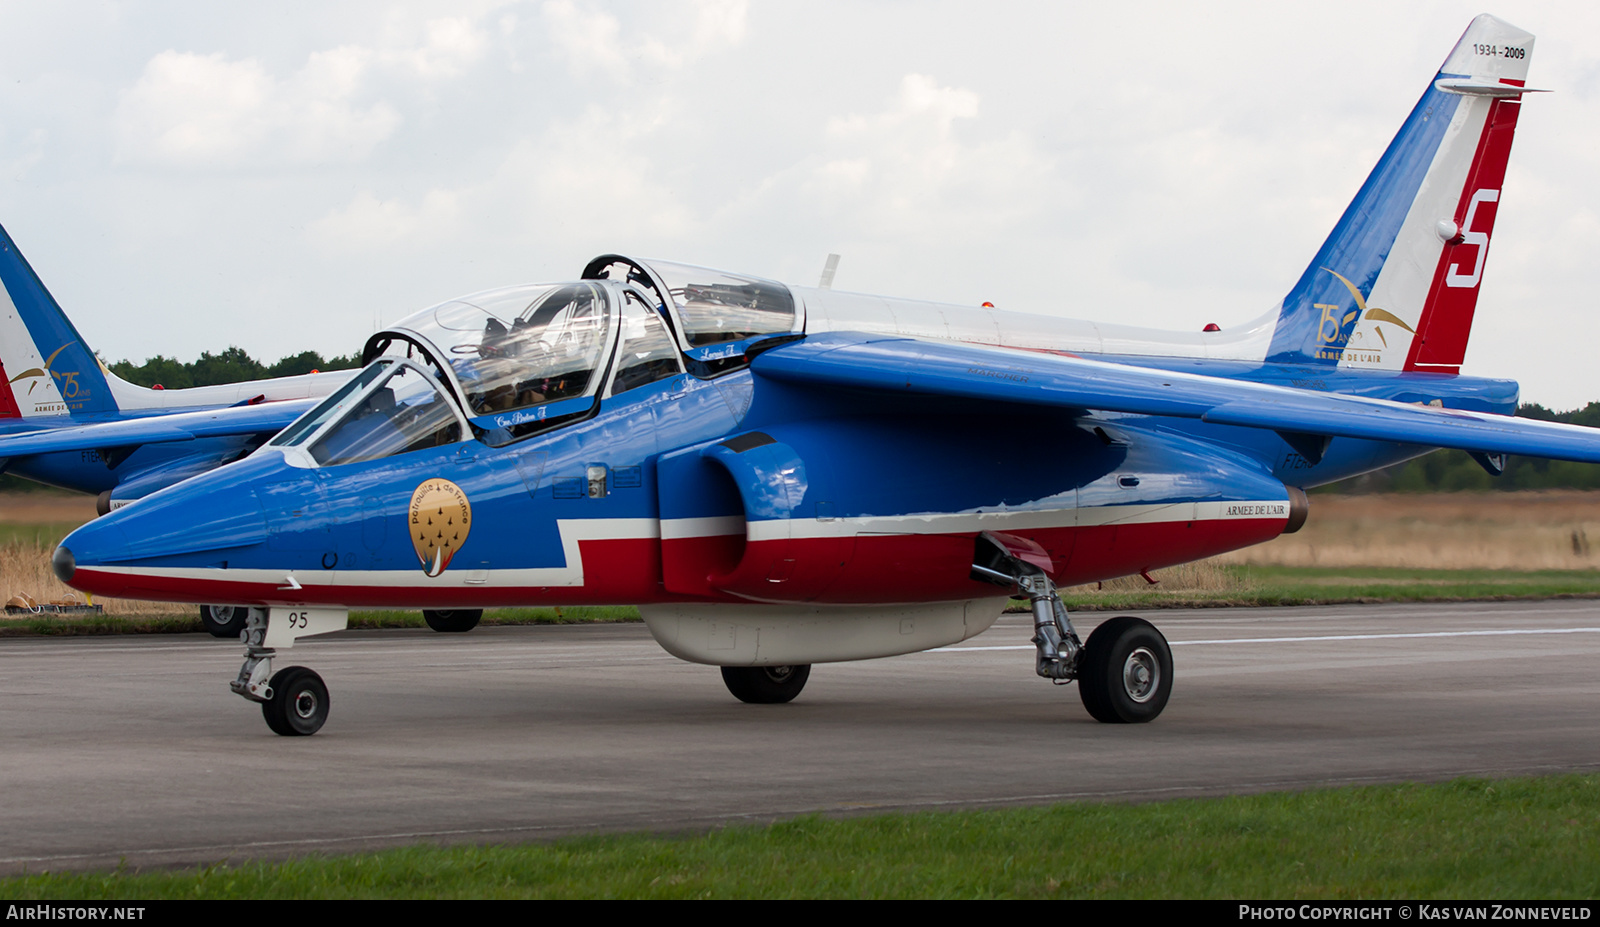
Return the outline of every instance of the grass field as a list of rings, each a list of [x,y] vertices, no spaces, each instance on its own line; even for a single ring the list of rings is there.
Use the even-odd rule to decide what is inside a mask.
[[[1534,491],[1526,492],[1351,495],[1313,494],[1309,520],[1300,532],[1218,558],[1222,563],[1314,567],[1366,567],[1535,571],[1550,570],[1600,570],[1600,492],[1568,491]]]
[[[1363,787],[1136,804],[1092,804],[833,819],[810,816],[766,826],[738,826],[684,838],[642,835],[594,836],[512,847],[414,847],[384,852],[171,871],[33,875],[0,881],[0,899],[398,898],[988,898],[1515,899],[1591,899],[1600,894],[1600,776],[1580,776]]]

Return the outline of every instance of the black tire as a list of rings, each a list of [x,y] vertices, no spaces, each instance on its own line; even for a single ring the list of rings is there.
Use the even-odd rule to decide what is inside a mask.
[[[229,606],[201,605],[200,610],[200,618],[204,629],[214,637],[228,639],[237,639],[246,628],[248,609],[242,606]]]
[[[468,632],[477,626],[481,619],[483,613],[481,609],[475,610],[424,610],[422,614],[428,626],[436,632],[447,633]]]
[[[305,667],[291,666],[276,673],[271,680],[272,698],[261,705],[264,718],[273,732],[283,736],[308,736],[317,732],[327,720],[330,707],[330,697],[326,686],[318,674]]]
[[[794,699],[804,687],[809,675],[810,665],[794,665],[790,666],[740,667],[723,666],[721,672],[726,686],[735,697],[744,702],[758,704],[773,704],[786,703]]]
[[[1096,628],[1087,641],[1080,659],[1078,681],[1082,702],[1091,716],[1104,723],[1145,723],[1161,714],[1170,696],[1173,677],[1173,663],[1170,648],[1156,627],[1141,619],[1123,616],[1110,619]]]

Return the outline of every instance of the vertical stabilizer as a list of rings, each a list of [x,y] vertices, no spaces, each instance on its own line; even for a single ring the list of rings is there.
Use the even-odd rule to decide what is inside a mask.
[[[0,418],[57,416],[117,410],[103,367],[5,231],[0,227],[0,318]]]
[[[1469,335],[1534,42],[1532,35],[1484,14],[1473,20],[1336,226],[1284,301],[1267,360],[1373,369],[1459,371]]]

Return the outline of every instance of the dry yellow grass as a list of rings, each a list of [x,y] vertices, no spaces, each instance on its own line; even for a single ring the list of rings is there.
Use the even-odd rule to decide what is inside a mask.
[[[1078,597],[1099,594],[1134,593],[1152,591],[1168,593],[1231,592],[1243,588],[1240,579],[1226,571],[1221,561],[1215,558],[1153,571],[1151,577],[1159,582],[1154,586],[1138,575],[1123,577],[1100,583],[1063,589],[1062,593]]]
[[[1313,495],[1310,518],[1301,532],[1218,558],[1220,562],[1309,567],[1392,567],[1422,569],[1600,569],[1600,492],[1551,491],[1547,492],[1403,494],[1353,496]]]
[[[31,493],[0,493],[0,523],[35,525],[58,524],[80,525],[96,517],[96,503],[93,496],[42,491]]]
[[[25,593],[40,602],[75,599],[81,601],[83,596],[58,581],[51,571],[49,561],[57,540],[75,527],[95,517],[95,501],[92,497],[44,492],[0,494],[0,526],[40,526],[39,538],[10,540],[0,544],[0,603],[19,593]],[[186,614],[194,610],[193,605],[113,599],[96,599],[94,604],[102,605],[109,615],[157,615]]]

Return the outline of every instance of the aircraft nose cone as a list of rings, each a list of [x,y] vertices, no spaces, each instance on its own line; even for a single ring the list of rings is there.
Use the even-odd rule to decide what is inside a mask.
[[[110,524],[108,517],[103,516],[79,527],[62,540],[53,553],[50,563],[52,572],[60,581],[81,590],[85,582],[94,584],[97,569],[107,564],[116,563],[127,546],[126,535],[114,524]],[[98,594],[103,590],[96,588],[88,591]]]
[[[70,583],[76,571],[76,560],[71,550],[65,546],[58,546],[51,559],[52,570],[57,578],[64,583]]]
[[[80,591],[111,597],[187,601],[182,595],[190,582],[174,578],[174,570],[221,570],[229,559],[268,540],[268,530],[261,505],[250,484],[264,475],[270,477],[286,467],[280,458],[249,458],[168,487],[82,525],[62,540],[52,562],[55,574]]]

